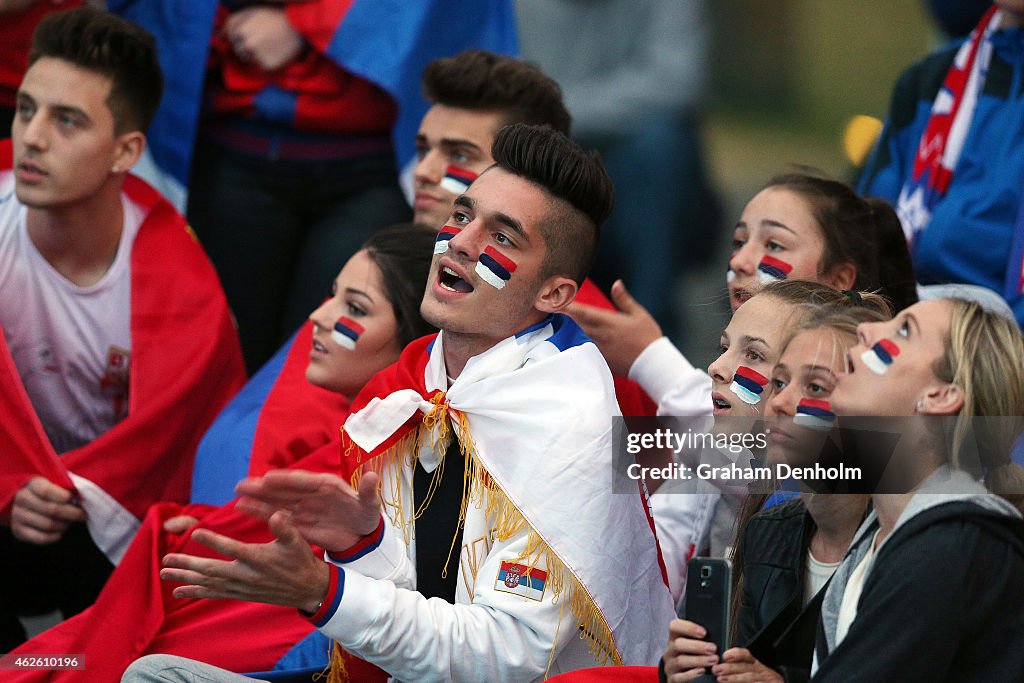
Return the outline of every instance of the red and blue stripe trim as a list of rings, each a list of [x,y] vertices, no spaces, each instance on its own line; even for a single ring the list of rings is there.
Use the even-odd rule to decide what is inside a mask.
[[[344,590],[345,577],[344,569],[328,563],[329,573],[329,583],[327,591],[319,608],[313,615],[306,618],[319,628],[325,625],[335,613],[340,605]]]
[[[327,556],[333,562],[341,564],[349,563],[364,557],[378,548],[382,541],[385,529],[383,517],[382,515],[376,529],[361,540],[351,547],[343,551],[328,551]]]

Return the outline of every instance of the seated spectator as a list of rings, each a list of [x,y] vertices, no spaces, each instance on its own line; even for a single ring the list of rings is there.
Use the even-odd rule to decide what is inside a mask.
[[[747,204],[734,229],[733,250],[728,261],[727,282],[730,305],[734,312],[766,283],[782,279],[811,280],[842,289],[879,291],[899,310],[917,301],[909,258],[894,211],[884,201],[859,197],[844,183],[806,174],[783,174],[772,179]],[[630,376],[657,402],[659,415],[698,415],[707,410],[707,381],[662,334],[661,327],[618,281],[610,292],[618,311],[602,311],[577,303],[569,309],[590,337],[598,344],[614,372]]]
[[[286,467],[327,472],[339,472],[339,427],[347,416],[349,403],[371,376],[395,360],[403,346],[433,329],[418,314],[435,232],[422,226],[398,226],[378,231],[339,273],[330,290],[331,297],[310,315],[310,321],[288,345],[250,381],[215,421],[199,447],[213,450],[228,472],[215,474],[215,484],[237,470],[231,463],[246,462],[249,476],[261,476],[271,469]],[[146,591],[149,601],[140,598],[140,587],[159,585],[160,559],[168,552],[201,553],[205,548],[190,539],[196,529],[209,529],[255,543],[272,540],[265,524],[236,510],[233,492],[224,506],[163,504],[151,512],[130,549],[91,608],[23,644],[15,653],[74,652],[86,655],[88,670],[61,672],[67,681],[116,680],[133,660],[146,654],[159,652],[197,658],[237,672],[271,669],[315,628],[293,610],[261,603],[175,599],[165,590]],[[350,350],[333,338],[334,325],[345,320],[343,331],[363,329]],[[19,672],[20,683],[45,679],[50,672]],[[197,475],[197,485],[208,491],[208,500],[223,494]],[[327,664],[326,647],[321,653],[320,671]],[[360,663],[348,662],[348,671],[356,673]],[[230,488],[247,474],[244,468]],[[110,626],[124,621],[124,629]]]
[[[217,276],[180,215],[152,189],[128,174],[145,145],[145,130],[160,98],[161,80],[152,37],[135,26],[103,12],[83,7],[47,16],[36,29],[27,72],[19,90],[12,141],[0,146],[0,294],[0,443],[5,457],[0,477],[0,504],[4,525],[0,532],[0,627],[5,651],[25,637],[15,616],[58,608],[68,617],[90,604],[130,541],[150,505],[158,501],[186,502],[194,451],[200,435],[245,379],[237,339]]]
[[[418,161],[414,169],[415,221],[439,228],[450,216],[455,198],[464,191],[477,175],[494,163],[490,150],[496,133],[502,126],[514,123],[545,125],[565,134],[569,133],[571,118],[563,103],[559,86],[535,66],[513,58],[479,50],[468,50],[452,57],[435,60],[424,71],[422,79],[424,93],[431,106],[421,123],[416,138]],[[623,415],[653,415],[655,407],[643,391],[621,373],[614,372],[616,396]],[[575,298],[578,302],[604,309],[613,308],[606,296],[587,278]]]
[[[965,283],[983,286],[1000,293],[1013,308],[1019,324],[1024,321],[1024,307],[1022,257],[1024,253],[1024,218],[1021,214],[1024,171],[1024,154],[1020,142],[1024,133],[1024,103],[1015,86],[1024,70],[1024,9],[1014,0],[996,0],[969,38],[935,52],[907,69],[894,86],[887,123],[860,180],[859,191],[887,199],[895,205],[912,252],[917,280],[923,284]]]
[[[616,413],[610,374],[599,353],[569,318],[559,313],[575,296],[611,203],[611,185],[599,162],[550,128],[517,124],[500,131],[491,152],[496,161],[458,200],[451,224],[442,231],[420,311],[442,327],[438,337],[409,345],[396,365],[373,379],[356,402],[343,432],[352,485],[339,478],[280,471],[240,485],[248,509],[268,518],[278,540],[267,546],[249,546],[215,534],[195,535],[233,562],[175,554],[166,557],[163,578],[185,584],[174,589],[176,597],[238,597],[298,606],[340,645],[402,680],[540,680],[553,673],[598,663],[641,664],[658,656],[648,638],[650,623],[671,614],[670,599],[641,495],[611,495],[608,477],[592,475],[611,467],[611,420]],[[126,681],[192,666],[214,679],[232,676],[171,657],[142,658],[125,673]],[[328,549],[329,565],[310,553],[302,538]]]
[[[745,501],[739,519],[733,565],[732,643],[740,646],[727,649],[725,643],[706,643],[703,625],[686,620],[674,620],[669,626],[669,645],[661,663],[667,680],[686,680],[711,665],[714,676],[726,681],[730,675],[746,674],[764,682],[807,680],[815,641],[813,629],[790,628],[799,619],[812,626],[816,623],[820,600],[814,601],[842,558],[865,514],[867,495],[818,495],[808,488],[796,500],[761,511],[768,495],[754,494]],[[846,370],[846,350],[857,343],[857,324],[890,318],[888,307],[878,296],[865,293],[844,300],[833,292],[827,305],[820,299],[828,294],[818,291],[819,304],[811,318],[796,326],[769,376],[770,395],[765,410],[770,438],[766,455],[766,462],[804,465],[808,455],[819,454],[822,431],[802,426],[796,415],[827,400],[838,376]]]
[[[917,303],[889,322],[860,325],[860,343],[848,352],[848,372],[839,377],[830,400],[841,424],[846,416],[874,415],[897,419],[902,436],[893,457],[908,484],[903,493],[873,493],[872,512],[857,533],[824,596],[812,681],[895,680],[917,682],[1018,680],[1024,668],[1024,627],[1016,607],[1024,600],[1024,526],[1020,511],[1024,481],[1021,468],[1008,457],[1024,411],[1024,341],[1017,326],[971,302],[949,299]],[[885,373],[878,374],[880,356],[873,350],[882,343],[893,351]],[[1002,421],[971,424],[989,416]]]
[[[855,320],[878,320],[890,309],[881,297],[870,294],[847,295],[820,284],[803,281],[788,281],[768,285],[735,312],[723,335],[723,354],[708,368],[716,384],[715,431],[761,430],[750,418],[787,413],[799,399],[795,391],[804,390],[804,382],[791,389],[785,372],[795,353],[828,357],[828,368],[818,368],[819,373],[846,366],[844,353],[821,353],[822,344],[838,343],[833,323],[841,329],[847,344],[856,343]],[[809,507],[822,523],[818,529],[799,500],[754,517],[748,531],[741,522],[739,536],[744,539],[734,558],[735,578],[742,576],[734,596],[743,595],[743,600],[734,602],[731,617],[743,645],[750,644],[760,656],[788,664],[796,652],[804,654],[804,679],[809,668],[814,636],[786,643],[788,650],[776,653],[773,642],[800,610],[805,592],[814,595],[824,581],[813,582],[813,590],[802,582],[809,547],[821,556],[838,561],[863,516],[865,497],[861,496],[842,504],[816,499]],[[704,626],[678,618],[670,623],[669,646],[661,666],[607,671],[591,670],[569,674],[557,679],[581,683],[620,679],[648,683],[667,677],[669,681],[695,680],[710,666],[717,665],[723,644],[704,642]],[[718,487],[746,502],[743,509],[752,516],[767,498],[758,494],[746,496],[746,481],[737,487],[705,481],[661,496],[684,503],[692,498],[718,496]],[[732,649],[725,661],[751,680],[775,680],[775,673],[755,661],[749,650]],[[752,403],[740,397],[746,393],[731,381],[742,373],[746,377],[763,375],[766,385],[759,399]],[[775,462],[792,461],[803,449],[784,449],[775,440],[769,444],[768,459]],[[746,464],[753,453],[746,451],[734,460]],[[780,395],[772,394],[770,386],[781,387]],[[700,453],[707,464],[707,449]]]
[[[365,383],[363,368],[349,380],[344,373],[324,380],[321,363],[311,356],[309,340],[314,324],[311,317],[306,323],[246,385],[219,415],[200,443],[193,475],[192,502],[220,505],[234,498],[234,485],[246,476],[258,476],[270,469],[283,467],[329,442],[335,441],[351,400]],[[434,329],[422,320],[418,310],[429,259],[418,251],[422,246],[429,250],[436,236],[435,232],[410,224],[397,224],[374,234],[361,248],[373,259],[383,278],[383,296],[394,310],[399,348]],[[346,316],[356,321],[367,314],[368,303],[353,296],[345,300]],[[333,282],[323,293],[333,300],[337,289]],[[251,451],[240,447],[239,438],[245,444],[251,443]],[[347,356],[345,365],[350,371],[353,359]],[[385,348],[381,353],[384,357],[392,356]]]

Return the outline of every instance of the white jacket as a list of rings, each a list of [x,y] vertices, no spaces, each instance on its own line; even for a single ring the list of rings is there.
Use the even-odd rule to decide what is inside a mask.
[[[400,510],[412,510],[412,463],[386,455],[381,491],[387,513],[382,532],[352,558],[335,558],[336,578],[316,625],[348,650],[405,681],[534,681],[564,671],[596,665],[603,658],[628,664],[656,664],[663,648],[661,633],[673,613],[641,495],[611,494],[611,420],[618,415],[609,371],[596,348],[566,316],[556,316],[470,360],[445,394],[450,409],[466,418],[452,420],[463,444],[471,443],[476,464],[526,524],[504,541],[496,537],[497,520],[488,513],[486,492],[467,504],[455,605],[416,593],[415,542]],[[395,430],[381,422],[400,426],[418,409],[427,412],[431,405],[401,390],[364,409],[370,412],[345,427],[352,439],[368,452]],[[611,635],[611,650],[594,656],[596,641],[582,633],[575,612],[583,602],[596,607],[597,625]],[[446,386],[441,335],[431,349],[425,377],[427,391]],[[438,456],[427,447],[419,451],[419,465],[432,472]],[[554,554],[528,552],[528,545],[539,541]],[[402,500],[399,509],[387,503]]]
[[[713,520],[721,493],[709,484],[696,481],[676,481],[665,483],[651,495],[650,502],[674,601],[679,602],[685,589],[686,565],[691,556],[709,551]],[[694,367],[666,336],[651,343],[637,358],[629,370],[629,378],[637,382],[656,404],[658,416],[681,417],[710,416],[712,411],[712,383],[707,373]]]

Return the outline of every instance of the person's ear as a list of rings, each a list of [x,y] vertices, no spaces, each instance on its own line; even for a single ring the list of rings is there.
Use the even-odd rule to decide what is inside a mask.
[[[553,276],[546,282],[538,293],[534,304],[536,309],[545,313],[552,313],[561,311],[567,307],[575,298],[579,287],[574,280],[563,276]]]
[[[840,290],[848,290],[852,289],[856,281],[857,273],[856,266],[852,263],[847,262],[838,265],[833,268],[826,277],[827,283],[834,288]]]
[[[111,171],[113,173],[123,173],[128,171],[137,163],[145,148],[146,139],[144,134],[140,131],[132,131],[118,136],[116,143]]]
[[[964,401],[963,390],[958,385],[950,383],[945,383],[930,386],[919,399],[915,407],[917,413],[925,415],[957,415],[963,407]]]

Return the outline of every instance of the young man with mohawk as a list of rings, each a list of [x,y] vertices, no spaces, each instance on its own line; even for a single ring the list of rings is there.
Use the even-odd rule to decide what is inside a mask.
[[[239,484],[245,509],[268,519],[277,540],[267,545],[247,545],[202,530],[193,537],[229,560],[167,555],[161,578],[183,584],[174,588],[175,597],[246,599],[298,607],[343,648],[381,667],[397,680],[534,680],[597,663],[652,664],[660,655],[649,626],[672,616],[672,606],[650,521],[641,494],[611,495],[612,419],[617,413],[609,371],[596,348],[561,311],[572,301],[591,261],[600,227],[611,208],[611,184],[598,161],[549,128],[514,125],[499,132],[492,151],[495,162],[459,198],[438,242],[421,310],[442,332],[411,344],[396,365],[377,376],[357,399],[345,428],[344,453],[352,484],[330,474],[278,472]],[[123,680],[236,680],[238,676],[183,659],[155,655],[130,666]],[[327,549],[325,562],[310,552],[308,542]]]
[[[451,213],[454,199],[463,192],[478,175],[494,163],[490,150],[497,132],[504,126],[516,123],[547,126],[569,136],[572,119],[564,104],[559,85],[535,65],[518,59],[481,50],[467,50],[453,56],[435,60],[426,67],[421,78],[424,96],[432,104],[421,122],[416,138],[418,159],[414,169],[414,221],[439,229]],[[616,397],[623,414],[654,416],[657,406],[637,384],[623,375],[614,375]],[[588,278],[582,281],[574,302],[606,310],[614,308],[603,292]]]

